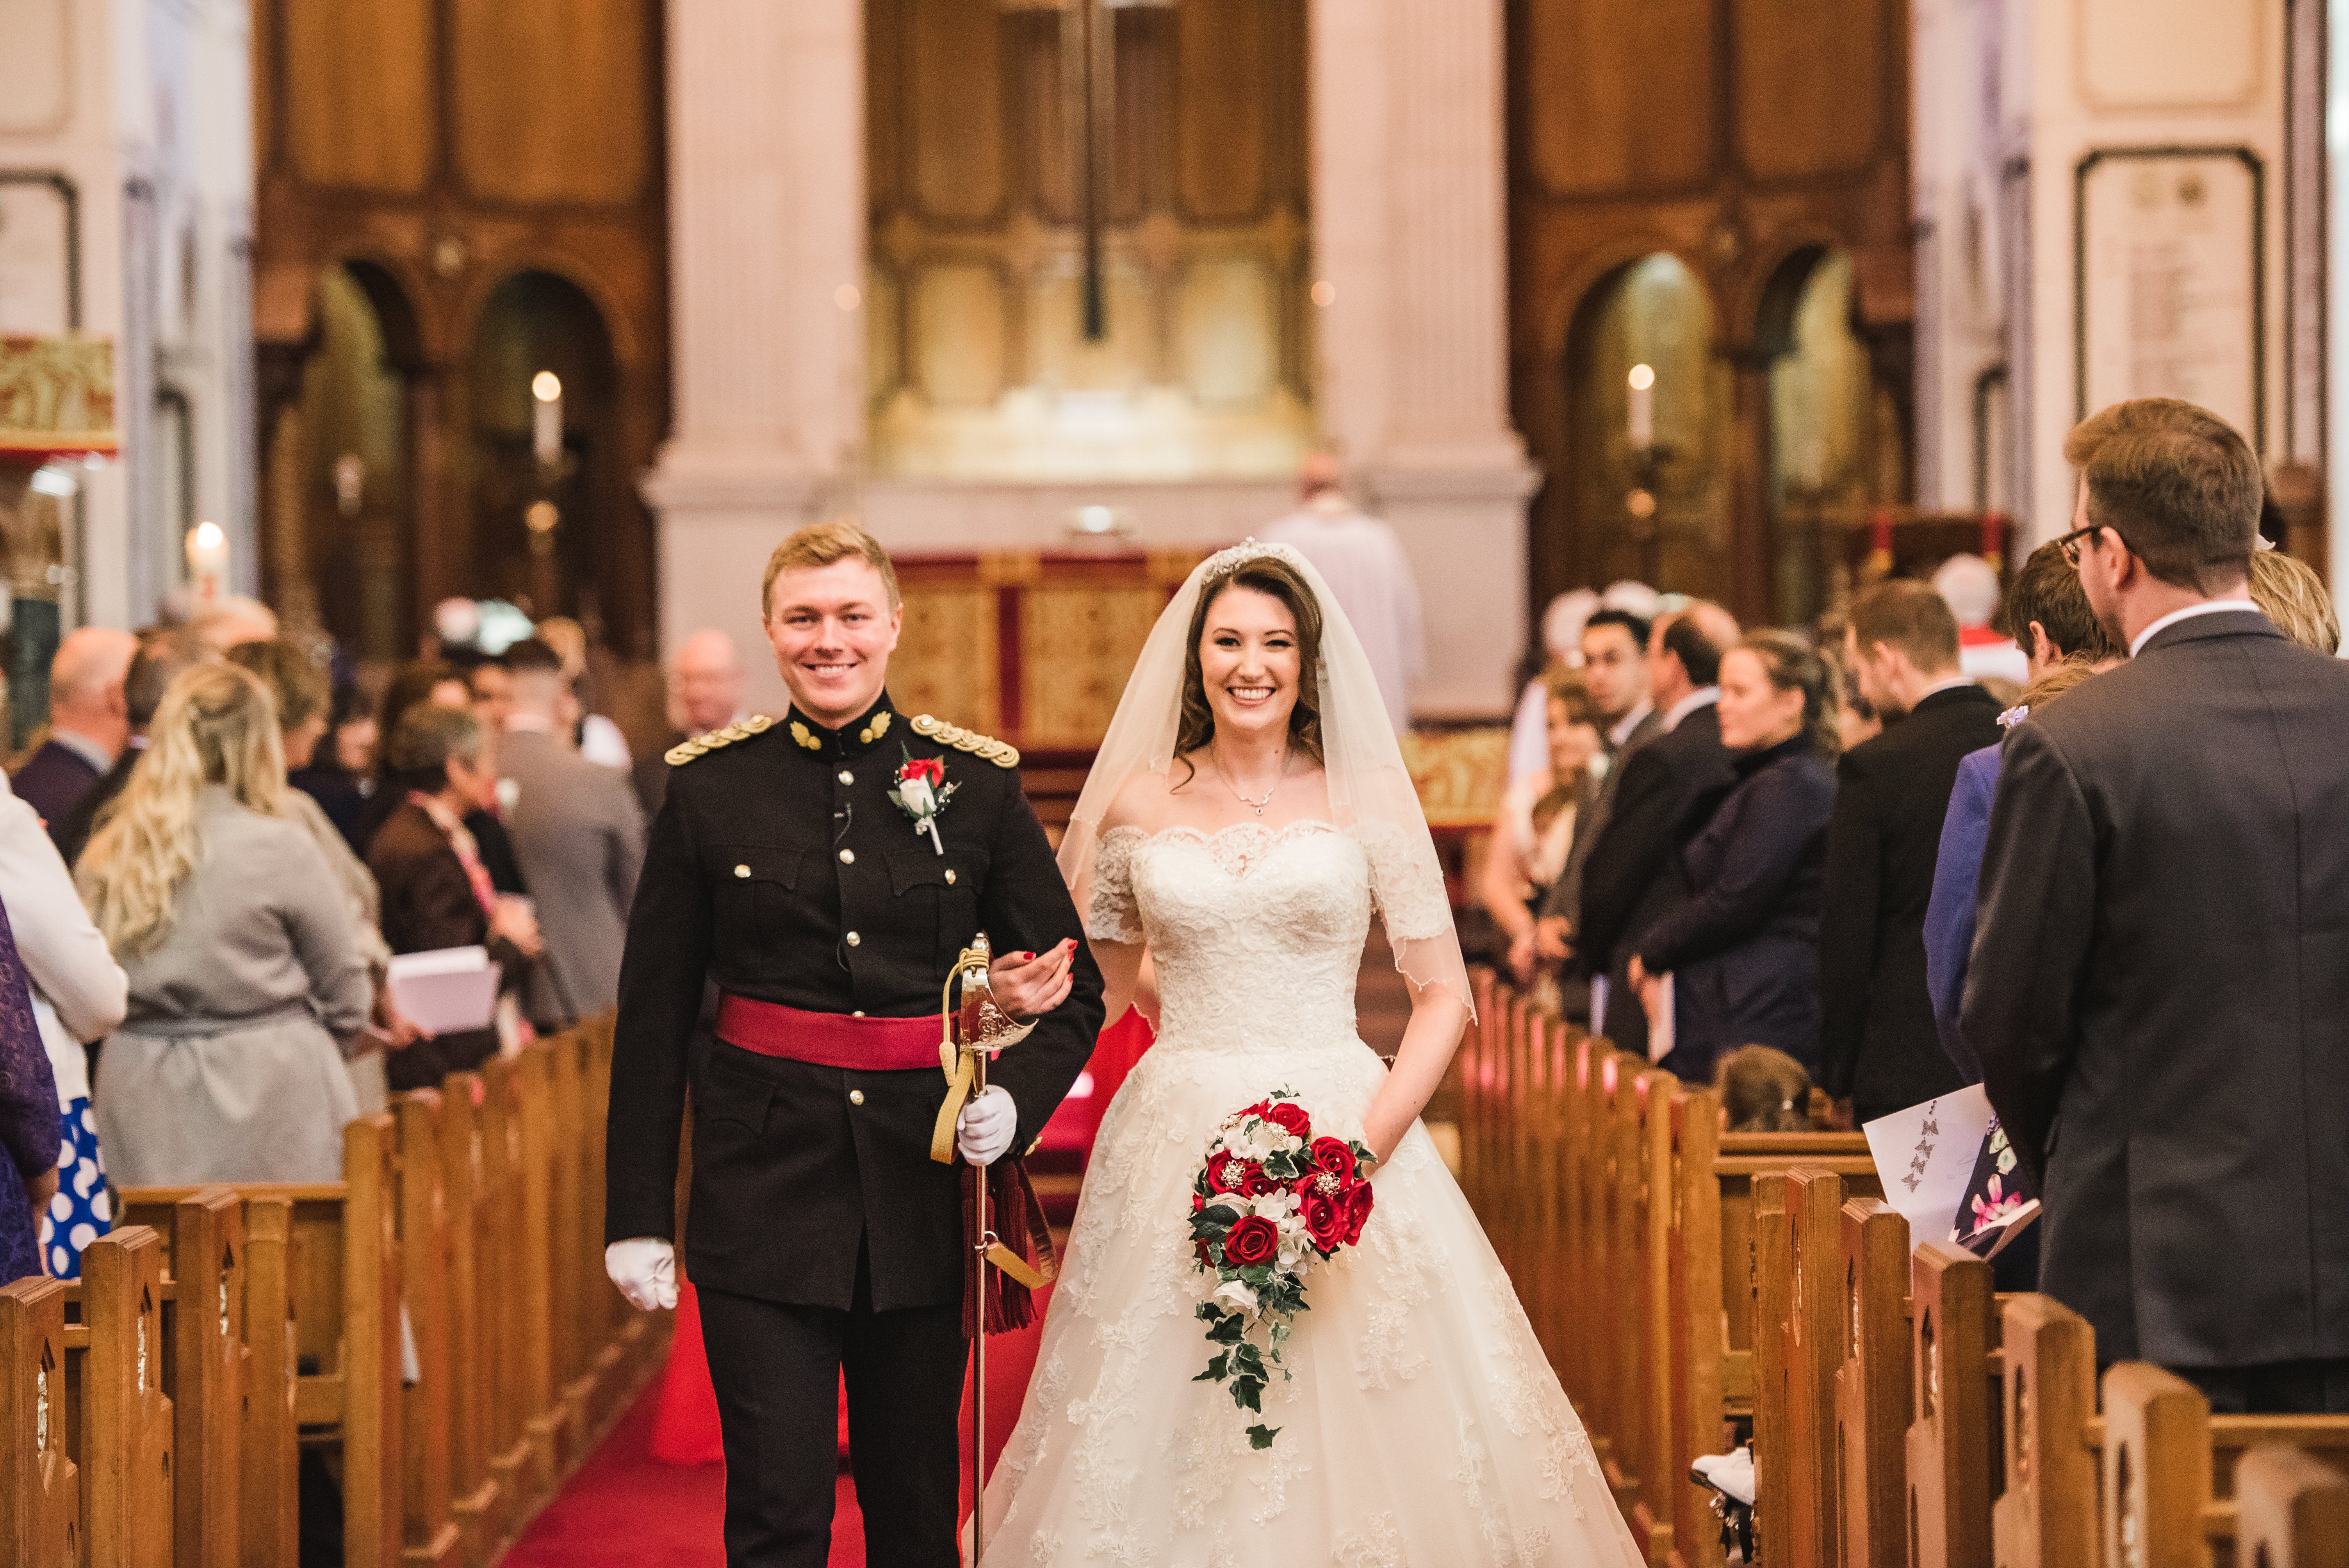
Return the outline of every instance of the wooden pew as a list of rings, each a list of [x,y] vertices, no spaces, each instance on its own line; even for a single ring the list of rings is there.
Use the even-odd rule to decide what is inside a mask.
[[[2044,1295],[2018,1295],[2008,1299],[2002,1312],[2003,1463],[1992,1514],[1993,1543],[2000,1568],[2091,1568],[2099,1561],[2097,1509],[2099,1434],[2093,1331],[2084,1318]]]
[[[1799,1166],[1789,1171],[1766,1173],[1754,1180],[1756,1335],[1753,1400],[1757,1491],[1757,1548],[1764,1561],[1809,1568],[1832,1568],[1839,1563],[1840,1520],[1835,1503],[1835,1378],[1840,1361],[1840,1293],[1836,1287],[1841,1235],[1842,1181],[1832,1172]]]
[[[2145,1568],[2199,1568],[2209,1563],[2251,1564],[2239,1551],[2240,1463],[2255,1449],[2279,1446],[2298,1449],[2335,1464],[2349,1460],[2349,1416],[2212,1415],[2200,1391],[2175,1374],[2144,1363],[2116,1363],[2106,1371],[2103,1382],[2101,1532],[2108,1563],[2119,1556]]]
[[[1847,1563],[1895,1566],[1906,1563],[1908,1554],[1906,1448],[1910,1399],[1910,1338],[1907,1298],[1910,1264],[1906,1219],[1878,1198],[1847,1200],[1839,1211],[1837,1264],[1838,1342],[1833,1398],[1837,1532]]]
[[[2349,1568],[2349,1477],[2302,1450],[2264,1445],[2247,1451],[2237,1466],[2238,1561],[2265,1568]]]
[[[59,1281],[33,1277],[0,1286],[0,1560],[41,1568],[68,1568],[82,1562],[82,1478],[67,1445],[67,1367],[69,1357],[64,1312],[66,1286]]]
[[[161,1387],[164,1353],[162,1238],[150,1227],[126,1224],[84,1249],[82,1280],[66,1289],[79,1297],[81,1322],[64,1329],[67,1440],[80,1472],[84,1563],[128,1568],[167,1568],[173,1559],[173,1405]]]
[[[1989,1560],[1991,1550],[1991,1475],[1994,1467],[1992,1386],[1998,1368],[1992,1357],[1996,1326],[1990,1265],[1972,1254],[1946,1242],[1928,1241],[1911,1253],[1911,1419],[1906,1434],[1911,1568],[1970,1568]]]

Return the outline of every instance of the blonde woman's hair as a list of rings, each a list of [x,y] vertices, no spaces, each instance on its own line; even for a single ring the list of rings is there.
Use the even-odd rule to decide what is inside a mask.
[[[2251,596],[2267,616],[2292,643],[2331,657],[2339,654],[2342,628],[2322,578],[2304,562],[2275,551],[2256,551],[2252,556],[2250,575]]]
[[[265,816],[282,816],[285,770],[275,701],[266,685],[243,668],[208,663],[184,671],[169,686],[150,727],[149,744],[119,799],[105,814],[78,866],[77,882],[95,922],[117,956],[150,951],[170,934],[175,892],[203,861],[205,851],[197,820],[198,799],[207,785],[224,785],[239,804]]]

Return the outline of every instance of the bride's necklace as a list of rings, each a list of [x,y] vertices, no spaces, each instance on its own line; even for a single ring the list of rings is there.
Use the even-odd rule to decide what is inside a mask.
[[[1218,775],[1239,800],[1251,808],[1257,817],[1262,818],[1269,802],[1285,775],[1287,756],[1284,750],[1273,784],[1266,789],[1261,799],[1252,798],[1241,790],[1221,761],[1219,751],[1211,746],[1210,749]]]

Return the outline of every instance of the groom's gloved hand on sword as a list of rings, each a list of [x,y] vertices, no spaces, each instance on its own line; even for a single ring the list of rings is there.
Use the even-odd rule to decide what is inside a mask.
[[[995,1005],[1016,1022],[1029,1022],[1057,1007],[1071,994],[1076,941],[1067,938],[1044,954],[1024,952],[1006,954],[990,964],[988,982]],[[988,1166],[1007,1153],[1017,1132],[1019,1112],[1010,1095],[999,1087],[991,1086],[964,1107],[957,1122],[957,1147],[964,1161],[975,1166]]]

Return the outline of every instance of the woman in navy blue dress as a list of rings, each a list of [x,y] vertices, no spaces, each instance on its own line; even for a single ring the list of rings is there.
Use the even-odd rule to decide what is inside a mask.
[[[1686,1080],[1710,1084],[1718,1056],[1741,1045],[1760,1044],[1778,1048],[1816,1072],[1820,1020],[1816,941],[1827,828],[1835,797],[1836,706],[1826,665],[1800,638],[1783,631],[1751,633],[1722,659],[1719,712],[1723,744],[1733,753],[1737,781],[1727,792],[1701,801],[1684,824],[1678,865],[1691,896],[1639,936],[1631,976],[1654,1006],[1661,1006],[1661,976],[1671,975],[1674,1046],[1661,1065]]]

